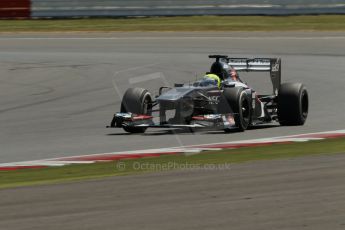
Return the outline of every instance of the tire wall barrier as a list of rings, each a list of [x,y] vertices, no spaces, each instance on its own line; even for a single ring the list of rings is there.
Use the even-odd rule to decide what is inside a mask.
[[[311,14],[345,14],[345,0],[267,0],[263,1],[257,0],[0,0],[0,18],[70,18],[93,17],[125,17],[148,16],[171,16],[204,15],[288,15]]]

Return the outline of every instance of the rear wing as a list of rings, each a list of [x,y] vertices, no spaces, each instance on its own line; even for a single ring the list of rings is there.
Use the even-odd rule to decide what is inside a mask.
[[[225,58],[227,64],[229,65],[237,71],[256,72],[268,72],[270,73],[270,77],[273,85],[273,91],[276,95],[277,94],[281,83],[281,59],[279,58]]]
[[[216,58],[218,62],[219,61],[228,64],[229,66],[237,71],[242,72],[269,72],[270,74],[271,81],[273,86],[273,90],[274,94],[277,94],[281,84],[281,59],[279,58],[234,58],[228,57],[224,55],[211,55],[208,57],[212,58]]]

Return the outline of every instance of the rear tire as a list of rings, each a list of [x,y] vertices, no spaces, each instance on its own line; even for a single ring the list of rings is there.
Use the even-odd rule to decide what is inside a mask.
[[[225,88],[223,94],[228,106],[229,106],[228,113],[235,113],[234,117],[236,126],[238,127],[237,131],[244,131],[247,129],[251,122],[251,101],[249,97],[243,88]],[[223,131],[228,132],[229,132],[233,129],[226,129]]]
[[[300,83],[285,83],[280,86],[278,97],[278,117],[280,125],[289,126],[296,126],[303,125],[307,119],[309,106],[309,100],[308,93],[304,85]]]
[[[152,98],[150,94],[146,89],[138,88],[129,88],[125,93],[122,100],[121,107],[121,113],[126,113],[130,112],[136,114],[151,115],[152,113],[152,105],[151,107]],[[123,126],[123,128],[126,132],[133,133],[143,133],[145,132],[147,128],[145,127],[137,127]]]

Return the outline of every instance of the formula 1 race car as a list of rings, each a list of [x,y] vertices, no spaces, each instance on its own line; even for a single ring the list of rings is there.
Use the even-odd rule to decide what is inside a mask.
[[[109,127],[121,128],[130,133],[144,133],[147,128],[185,128],[191,130],[199,128],[218,129],[226,131],[234,130],[243,131],[252,126],[276,121],[285,126],[303,125],[307,119],[308,111],[308,93],[304,85],[300,83],[281,83],[281,60],[277,58],[232,58],[222,55],[210,55],[209,58],[216,59],[205,78],[188,84],[177,84],[172,88],[163,86],[159,90],[159,94],[154,99],[146,89],[138,88],[129,88],[124,94],[121,105],[121,111],[115,114]],[[251,88],[237,76],[239,71],[256,72],[269,72],[273,88],[273,93],[269,95],[261,95]]]

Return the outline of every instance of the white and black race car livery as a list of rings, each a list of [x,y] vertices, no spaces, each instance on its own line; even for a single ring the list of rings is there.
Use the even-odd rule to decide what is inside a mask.
[[[121,128],[130,133],[143,133],[148,128],[174,128],[178,127],[192,129],[198,128],[219,129],[226,131],[235,130],[244,131],[250,126],[278,121],[281,125],[303,125],[307,119],[308,111],[308,93],[304,85],[300,83],[281,83],[281,60],[277,58],[233,58],[223,55],[212,55],[208,57],[216,59],[208,73],[219,78],[219,82],[206,78],[187,84],[175,84],[174,88],[162,86],[159,90],[159,94],[154,99],[146,89],[138,88],[129,88],[123,95],[120,112],[115,114],[109,127]],[[234,71],[259,72],[269,72],[273,88],[272,94],[261,95],[251,88],[239,78],[235,78],[231,75]]]

